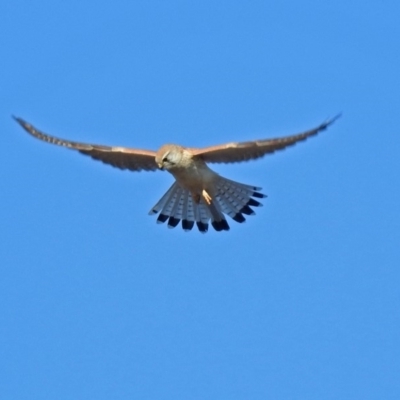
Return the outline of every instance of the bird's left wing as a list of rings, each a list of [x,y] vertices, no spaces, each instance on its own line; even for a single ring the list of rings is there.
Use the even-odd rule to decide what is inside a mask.
[[[211,163],[231,163],[245,161],[259,158],[267,154],[286,148],[317,134],[325,129],[341,116],[339,115],[325,122],[313,129],[297,134],[279,138],[267,139],[245,142],[236,142],[203,148],[197,149],[191,149],[194,155],[200,157],[205,161]]]
[[[17,117],[13,117],[26,131],[34,137],[49,143],[61,146],[78,151],[83,154],[88,155],[94,159],[124,170],[139,171],[144,170],[149,171],[158,170],[155,160],[156,153],[152,151],[138,149],[119,147],[115,147],[92,144],[88,144],[70,141],[51,136],[40,131],[30,124],[22,119]]]

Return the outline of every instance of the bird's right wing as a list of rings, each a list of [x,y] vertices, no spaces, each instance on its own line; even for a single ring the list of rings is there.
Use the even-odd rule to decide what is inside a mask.
[[[75,142],[62,139],[48,135],[38,130],[33,126],[19,117],[13,117],[26,131],[34,137],[49,143],[61,146],[78,151],[83,154],[88,155],[94,159],[124,170],[139,171],[144,170],[149,171],[158,170],[155,160],[156,153],[152,151],[138,149],[119,147],[115,147]]]
[[[298,134],[279,138],[258,140],[245,142],[236,142],[203,148],[197,149],[192,149],[193,154],[201,158],[206,162],[213,163],[229,163],[245,161],[259,158],[276,151],[284,149],[319,133],[324,130],[334,122],[341,114],[321,124],[315,128]]]

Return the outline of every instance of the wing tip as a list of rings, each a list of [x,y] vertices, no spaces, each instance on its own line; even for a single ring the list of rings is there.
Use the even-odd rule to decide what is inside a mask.
[[[329,118],[322,124],[322,128],[320,129],[325,129],[329,126],[331,125],[342,116],[342,112],[338,112],[334,117],[330,118]]]
[[[13,119],[20,125],[24,128],[25,128],[27,124],[28,125],[26,121],[21,118],[16,116],[12,114],[11,117]]]

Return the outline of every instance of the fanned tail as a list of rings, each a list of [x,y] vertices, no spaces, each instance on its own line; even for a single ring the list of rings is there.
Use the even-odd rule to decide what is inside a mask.
[[[264,198],[267,196],[259,192],[262,188],[243,184],[220,177],[216,184],[217,192],[216,199],[222,211],[223,212],[228,215],[237,222],[242,223],[246,220],[243,214],[248,215],[254,215],[255,213],[251,207],[259,207],[263,204],[253,198]]]
[[[206,203],[202,197],[198,203],[194,201],[191,194],[188,190],[183,188],[176,181],[151,210],[149,214],[158,214],[157,223],[164,223],[167,221],[168,228],[174,228],[182,221],[182,228],[186,231],[191,231],[195,223],[200,232],[204,233],[208,232],[209,220],[216,231],[228,231],[230,227],[223,214],[226,214],[239,223],[246,221],[244,215],[251,215],[255,214],[251,207],[257,207],[263,205],[253,198],[263,198],[267,196],[259,192],[260,188],[239,183],[229,180],[225,178],[219,177],[214,188],[214,197],[210,204]]]
[[[208,231],[208,222],[212,217],[210,212],[205,204],[201,202],[198,204],[194,202],[189,191],[183,188],[176,182],[175,182],[159,201],[151,210],[149,214],[153,215],[159,213],[157,220],[157,223],[163,223],[168,221],[168,228],[175,228],[182,220],[182,228],[186,231],[190,231],[193,227],[195,223],[200,231],[204,233]]]

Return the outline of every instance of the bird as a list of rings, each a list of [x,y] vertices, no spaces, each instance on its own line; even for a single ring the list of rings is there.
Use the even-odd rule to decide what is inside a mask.
[[[334,117],[325,121],[315,128],[293,135],[275,138],[241,142],[234,142],[202,148],[191,148],[173,144],[165,144],[157,151],[132,148],[82,143],[63,139],[44,133],[23,119],[13,116],[16,122],[26,131],[34,137],[46,142],[80,152],[104,163],[123,170],[138,171],[148,171],[165,170],[173,175],[175,182],[151,209],[149,214],[154,215],[158,214],[157,223],[167,223],[168,228],[175,228],[180,222],[184,231],[191,231],[195,224],[201,233],[207,233],[210,221],[215,231],[229,231],[230,227],[226,219],[226,215],[238,223],[242,223],[246,221],[245,215],[255,215],[253,208],[262,206],[261,199],[267,197],[259,187],[237,182],[221,176],[208,167],[208,163],[234,163],[257,159],[305,140],[325,130],[337,120],[341,114]]]

